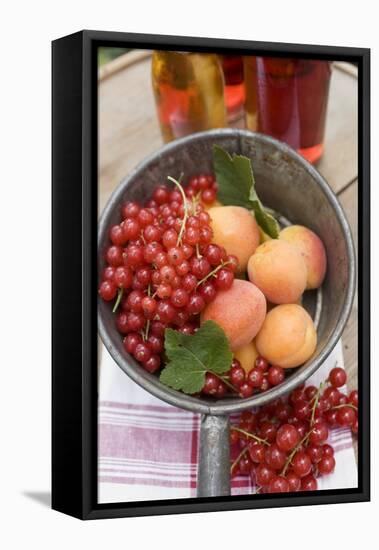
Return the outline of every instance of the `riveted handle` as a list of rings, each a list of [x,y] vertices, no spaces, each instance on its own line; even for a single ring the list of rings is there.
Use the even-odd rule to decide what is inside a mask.
[[[223,496],[230,495],[230,442],[229,437],[230,429],[229,416],[202,415],[201,422],[197,483],[197,497]]]

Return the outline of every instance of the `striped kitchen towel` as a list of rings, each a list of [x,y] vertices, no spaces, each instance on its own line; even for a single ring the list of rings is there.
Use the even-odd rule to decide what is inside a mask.
[[[98,503],[108,503],[142,501],[196,497],[196,475],[198,448],[199,415],[173,407],[152,396],[128,378],[114,362],[105,348],[101,345],[99,376],[98,431]],[[319,478],[319,489],[353,488],[357,486],[357,467],[352,442],[352,437],[349,429],[338,429],[331,432],[330,441],[335,449],[336,467],[334,473]],[[336,364],[343,366],[342,346],[339,342],[335,349],[321,368],[309,379],[309,383],[317,385],[326,378],[328,372]],[[255,490],[248,477],[239,476],[232,480],[232,495],[249,494]],[[231,422],[238,421],[238,415],[232,415]]]

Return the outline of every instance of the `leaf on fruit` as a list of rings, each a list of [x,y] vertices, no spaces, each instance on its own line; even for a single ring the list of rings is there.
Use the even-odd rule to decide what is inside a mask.
[[[255,218],[258,224],[264,232],[272,238],[278,238],[280,229],[279,225],[276,219],[270,214],[265,209],[259,199],[255,189],[254,183],[250,191],[250,200],[252,204],[252,208],[254,212]]]
[[[213,145],[213,164],[216,178],[218,185],[218,197],[222,204],[227,205],[241,206],[253,211],[257,222],[264,232],[273,238],[278,238],[280,229],[278,223],[274,217],[266,211],[258,197],[255,187],[255,183],[251,161],[248,157],[235,154],[231,155],[218,145]]]
[[[194,335],[186,335],[172,329],[165,329],[165,352],[169,361],[160,374],[160,381],[164,384],[187,394],[193,394],[201,391],[204,385],[206,372],[211,372],[221,375],[230,369],[233,356],[226,335],[219,325],[212,321],[206,321]]]

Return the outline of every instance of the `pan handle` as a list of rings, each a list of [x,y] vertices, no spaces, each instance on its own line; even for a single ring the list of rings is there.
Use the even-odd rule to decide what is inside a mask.
[[[197,497],[227,496],[230,495],[230,444],[229,437],[230,429],[229,416],[225,415],[216,416],[214,415],[201,415],[201,422],[197,482]]]

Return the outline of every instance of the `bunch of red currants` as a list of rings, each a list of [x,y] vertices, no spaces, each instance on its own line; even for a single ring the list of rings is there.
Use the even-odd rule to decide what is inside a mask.
[[[255,393],[263,392],[283,382],[285,375],[285,371],[281,366],[270,365],[263,357],[258,356],[252,368],[247,373],[238,359],[234,358],[230,370],[222,376],[217,376],[213,373],[207,373],[202,393],[216,397],[220,399],[225,396],[227,392],[245,398],[251,397]]]
[[[226,290],[231,287],[238,264],[238,258],[227,254],[224,248],[212,243],[212,232],[209,215],[203,206],[211,203],[216,199],[217,185],[213,176],[203,174],[192,178],[185,189],[174,179],[175,189],[170,189],[164,185],[158,186],[144,206],[132,201],[125,203],[121,209],[120,223],[111,227],[109,231],[110,245],[105,252],[106,265],[99,288],[99,296],[106,301],[115,301],[114,307],[116,327],[123,337],[124,348],[150,373],[158,371],[161,365],[165,328],[171,327],[190,335],[199,327],[199,315],[214,298],[219,290]]]
[[[232,478],[238,475],[250,476],[259,493],[280,493],[318,490],[317,477],[332,473],[335,467],[334,448],[327,442],[330,428],[341,427],[350,428],[355,435],[358,431],[358,393],[356,389],[347,396],[340,389],[346,382],[346,374],[343,369],[336,367],[329,372],[328,380],[319,387],[302,385],[293,390],[286,401],[280,400],[263,406],[256,412],[247,411],[241,414],[239,424],[231,427],[231,447],[233,460],[231,468]]]

